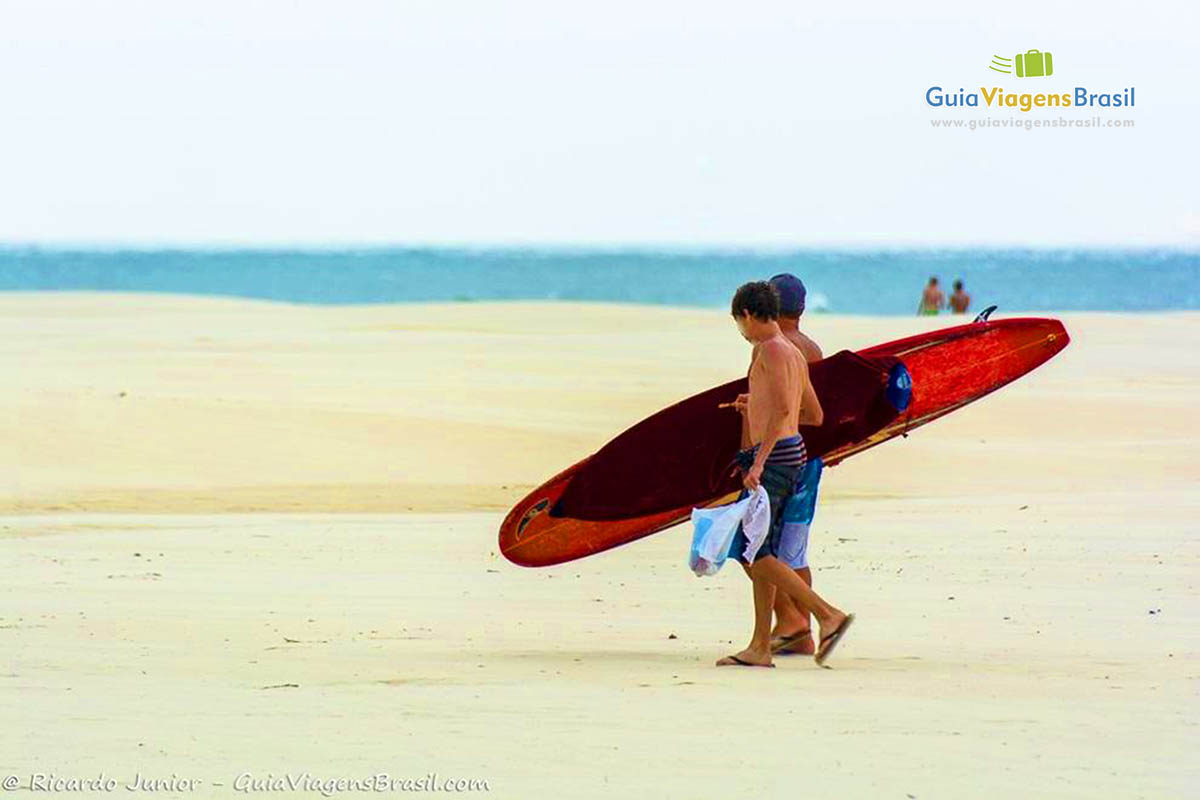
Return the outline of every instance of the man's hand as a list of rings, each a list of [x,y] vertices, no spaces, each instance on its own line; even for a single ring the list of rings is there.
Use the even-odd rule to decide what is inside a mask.
[[[749,398],[749,394],[739,394],[734,402],[719,404],[719,408],[733,408],[743,415],[747,413]]]
[[[763,470],[763,466],[756,463],[747,471],[743,479],[743,484],[747,490],[752,492],[756,490],[760,482]]]

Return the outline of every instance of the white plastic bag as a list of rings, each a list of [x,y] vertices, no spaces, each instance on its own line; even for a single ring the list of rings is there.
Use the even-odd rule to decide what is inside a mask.
[[[742,520],[746,543],[742,560],[752,563],[754,558],[761,546],[769,531],[771,519],[770,501],[767,490],[760,484],[749,498],[750,504],[743,513]]]
[[[689,566],[697,576],[709,576],[719,571],[728,557],[739,523],[743,523],[747,544],[744,556],[748,561],[757,552],[769,528],[770,516],[769,499],[765,489],[759,485],[753,494],[732,504],[703,509],[695,508],[692,512],[693,536],[689,558]]]

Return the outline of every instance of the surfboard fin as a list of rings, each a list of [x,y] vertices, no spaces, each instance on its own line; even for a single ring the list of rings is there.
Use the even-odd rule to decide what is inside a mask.
[[[987,307],[979,313],[973,321],[975,323],[986,323],[989,319],[992,313],[996,311],[998,307],[997,305],[992,305]]]

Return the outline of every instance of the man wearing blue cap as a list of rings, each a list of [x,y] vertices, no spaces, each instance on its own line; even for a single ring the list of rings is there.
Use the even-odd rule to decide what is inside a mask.
[[[811,587],[812,578],[807,559],[807,549],[809,529],[815,510],[815,502],[823,464],[819,458],[812,458],[797,478],[796,491],[785,508],[781,559]],[[782,333],[799,350],[809,364],[822,359],[823,355],[817,343],[799,330],[799,321],[805,309],[806,289],[802,281],[793,274],[783,273],[769,279],[781,299],[778,323]],[[774,607],[776,622],[772,635],[772,651],[780,654],[795,654],[812,655],[815,651],[810,618],[784,592],[777,592]]]
[[[798,277],[788,272],[771,277],[770,282],[779,294],[780,300],[780,308],[779,325],[785,336],[800,349],[807,362],[811,363],[822,359],[823,355],[819,346],[809,337],[799,330],[799,321],[805,309],[806,297],[806,288]]]

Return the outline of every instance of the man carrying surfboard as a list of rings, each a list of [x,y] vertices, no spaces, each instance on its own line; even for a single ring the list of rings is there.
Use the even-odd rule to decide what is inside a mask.
[[[729,404],[743,412],[743,448],[736,460],[748,492],[762,485],[770,499],[771,519],[768,532],[757,552],[748,560],[743,554],[745,538],[740,528],[733,549],[746,568],[752,582],[754,603],[754,628],[749,647],[738,653],[718,660],[717,665],[772,666],[770,636],[774,595],[778,590],[788,595],[802,611],[816,618],[821,636],[815,655],[818,664],[824,664],[855,618],[824,601],[788,566],[777,558],[781,542],[783,507],[806,460],[804,441],[798,431],[802,419],[807,423],[819,420],[820,406],[809,379],[807,363],[800,351],[783,335],[779,325],[779,292],[769,283],[760,281],[742,285],[735,294],[730,308],[741,335],[754,346],[748,394]]]
[[[823,466],[821,459],[809,459],[797,478],[797,492],[786,502],[782,532],[782,546],[778,557],[812,587],[812,577],[807,558],[808,535]],[[783,336],[799,350],[808,364],[821,360],[824,354],[818,344],[798,328],[806,303],[806,289],[801,279],[789,272],[773,276],[769,281],[779,294],[780,310],[778,321]],[[776,654],[814,655],[815,651],[809,615],[801,611],[784,592],[776,592],[774,606],[775,626],[771,634],[772,652]],[[804,420],[803,424],[821,425],[821,413],[816,419]],[[799,519],[793,519],[794,506],[798,514]]]

